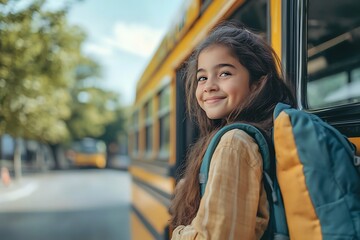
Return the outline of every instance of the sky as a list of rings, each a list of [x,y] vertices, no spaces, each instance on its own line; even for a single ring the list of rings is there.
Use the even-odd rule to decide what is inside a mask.
[[[184,0],[86,0],[77,3],[72,6],[68,15],[70,25],[78,25],[86,32],[88,37],[82,49],[86,55],[88,55],[97,61],[102,67],[102,79],[104,88],[112,90],[120,93],[122,105],[131,105],[135,99],[136,84],[149,61],[159,45],[163,37],[174,21],[177,13],[183,4]]]

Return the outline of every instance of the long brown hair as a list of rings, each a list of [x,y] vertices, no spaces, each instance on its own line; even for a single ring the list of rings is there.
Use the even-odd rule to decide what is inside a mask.
[[[200,192],[198,176],[203,156],[210,139],[219,128],[227,124],[235,122],[245,122],[256,126],[269,134],[273,125],[273,112],[275,105],[279,102],[283,102],[294,106],[295,102],[293,95],[283,79],[280,69],[280,61],[271,47],[259,36],[251,32],[244,27],[229,22],[225,22],[214,29],[209,35],[195,50],[187,63],[186,90],[188,114],[199,127],[200,133],[199,139],[190,150],[187,156],[187,167],[184,174],[184,183],[177,188],[170,210],[172,214],[171,223],[173,227],[190,224],[193,219],[196,215],[200,202]],[[250,86],[256,83],[256,88],[252,91],[247,99],[225,119],[213,120],[208,118],[204,112],[197,103],[195,93],[197,86],[196,74],[198,65],[198,56],[205,49],[214,45],[225,45],[244,67],[249,71],[250,79]]]

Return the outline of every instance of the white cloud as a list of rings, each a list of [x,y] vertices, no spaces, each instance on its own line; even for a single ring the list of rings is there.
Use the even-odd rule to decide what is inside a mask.
[[[153,54],[155,50],[159,45],[162,38],[165,32],[164,29],[156,29],[145,25],[135,24],[129,24],[122,22],[117,22],[114,26],[112,36],[110,37],[103,37],[100,39],[95,40],[96,44],[93,39],[93,41],[84,45],[84,51],[88,53],[94,54],[103,57],[108,57],[112,54],[115,49],[118,49],[138,56],[143,58],[147,58]]]
[[[105,44],[99,44],[90,43],[86,43],[84,46],[84,51],[90,53],[91,53],[102,56],[110,56],[112,52],[112,47]]]
[[[129,24],[122,22],[117,22],[114,27],[114,38],[107,38],[106,43],[115,47],[121,50],[132,53],[144,58],[149,57],[155,50],[158,46],[164,34],[164,30],[156,29],[150,27],[145,25],[133,24]]]

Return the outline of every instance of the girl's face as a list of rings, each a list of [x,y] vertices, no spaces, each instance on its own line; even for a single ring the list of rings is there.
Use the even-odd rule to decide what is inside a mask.
[[[199,55],[198,60],[197,79],[198,83],[196,91],[196,96],[199,106],[205,111],[208,118],[213,119],[221,119],[227,117],[234,109],[238,108],[242,101],[248,97],[251,91],[250,87],[248,70],[233,56],[228,48],[222,45],[213,45],[203,50]]]

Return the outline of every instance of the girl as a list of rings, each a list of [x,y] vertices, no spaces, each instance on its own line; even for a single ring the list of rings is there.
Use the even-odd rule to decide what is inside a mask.
[[[251,124],[262,130],[269,136],[273,123],[273,111],[276,103],[283,102],[294,106],[294,98],[279,73],[279,61],[271,47],[261,38],[243,27],[228,23],[224,23],[213,30],[205,41],[201,43],[194,52],[187,67],[187,79],[186,88],[188,97],[187,102],[188,111],[200,128],[200,137],[188,155],[187,161],[188,165],[183,179],[178,184],[171,208],[172,215],[171,224],[174,228],[172,239],[245,239],[252,240],[261,238],[267,226],[269,217],[268,205],[262,177],[262,159],[257,145],[251,137],[243,131],[238,129],[231,130],[224,134],[216,148],[211,160],[208,181],[204,195],[200,198],[200,190],[198,177],[202,159],[211,138],[219,128],[234,122],[243,122]]]

